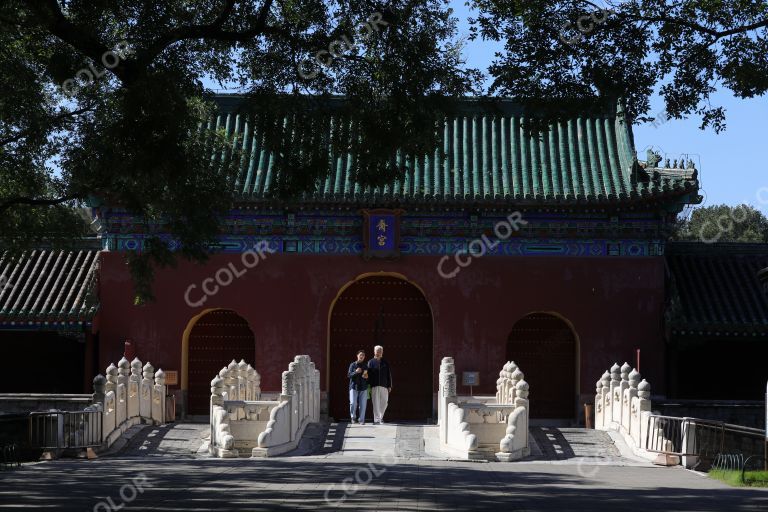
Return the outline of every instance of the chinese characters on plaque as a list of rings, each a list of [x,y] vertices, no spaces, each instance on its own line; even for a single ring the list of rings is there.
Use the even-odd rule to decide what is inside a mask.
[[[364,220],[364,246],[363,255],[365,259],[376,258],[386,258],[393,259],[399,257],[399,239],[400,217],[402,210],[389,210],[380,209],[376,210],[363,210]]]

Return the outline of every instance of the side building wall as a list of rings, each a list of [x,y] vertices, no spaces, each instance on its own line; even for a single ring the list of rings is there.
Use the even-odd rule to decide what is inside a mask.
[[[167,370],[178,370],[181,381],[183,335],[194,317],[211,308],[229,308],[247,320],[256,340],[256,359],[265,391],[280,391],[280,374],[294,353],[308,354],[320,370],[322,390],[326,390],[330,307],[342,288],[361,275],[380,272],[398,274],[421,289],[432,309],[434,338],[433,367],[438,368],[442,356],[450,355],[459,362],[456,371],[480,371],[480,383],[474,393],[493,394],[500,361],[506,361],[506,341],[515,322],[531,312],[552,312],[568,321],[578,337],[579,405],[591,400],[595,376],[617,359],[634,363],[635,349],[641,349],[643,375],[655,383],[655,392],[665,393],[665,356],[662,327],[663,305],[663,257],[507,257],[489,256],[478,258],[451,279],[442,278],[436,269],[440,256],[407,255],[396,261],[365,261],[357,255],[319,255],[269,254],[254,267],[246,270],[239,254],[216,254],[204,266],[181,262],[177,268],[159,271],[154,286],[157,301],[143,306],[133,306],[133,288],[122,253],[104,252],[100,272],[101,328],[99,342],[99,368],[121,357],[124,339],[131,340],[139,357]],[[200,306],[190,307],[184,295],[191,285],[197,285],[190,294],[193,303],[203,299],[202,283],[222,268],[233,268],[244,273],[209,297]],[[438,390],[436,370],[432,389]]]

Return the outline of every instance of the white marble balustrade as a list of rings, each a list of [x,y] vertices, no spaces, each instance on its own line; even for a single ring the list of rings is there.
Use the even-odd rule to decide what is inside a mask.
[[[450,357],[443,357],[441,364],[439,377],[438,418],[440,449],[452,456],[468,459],[483,459],[494,458],[501,461],[508,461],[520,459],[529,455],[528,433],[529,387],[522,372],[513,362],[507,362],[500,371],[495,397],[459,397],[456,392],[456,376],[454,360]]]
[[[259,456],[269,456],[281,454],[296,448],[307,425],[320,420],[320,407],[319,372],[308,355],[297,355],[283,374],[281,394],[276,401],[261,401],[260,376],[251,366],[243,361],[239,363],[233,361],[219,372],[211,383],[211,439],[209,447],[210,452],[218,457]]]
[[[85,410],[102,410],[102,449],[108,448],[130,427],[139,423],[161,424],[165,422],[166,410],[165,401],[167,388],[165,384],[165,375],[162,368],[155,373],[154,367],[148,362],[142,367],[142,362],[136,357],[130,364],[124,356],[117,365],[111,364],[106,370],[106,377],[99,375],[94,378],[93,404]]]

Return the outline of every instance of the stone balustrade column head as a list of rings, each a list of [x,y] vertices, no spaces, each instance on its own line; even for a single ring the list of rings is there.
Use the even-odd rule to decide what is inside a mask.
[[[290,371],[283,371],[282,374],[282,383],[281,381],[282,387],[281,394],[285,396],[289,396],[293,394],[294,388],[294,374]]]
[[[149,380],[154,381],[154,372],[155,372],[154,368],[149,361],[144,365],[143,370],[143,378]]]
[[[118,369],[114,364],[110,364],[110,365],[106,370],[106,387],[105,389],[107,393],[111,391],[115,391],[118,383]]]
[[[218,375],[216,375],[210,384],[211,386],[211,405],[223,405],[223,396],[224,380]]]
[[[160,368],[155,374],[155,384],[159,386],[164,386],[165,384],[166,377],[164,371]]]
[[[520,380],[515,387],[515,392],[516,396],[515,403],[516,406],[523,406],[527,405],[528,401],[529,393],[529,384],[524,380]]]
[[[92,395],[92,400],[91,400],[93,404],[100,404],[103,406],[105,397],[107,380],[103,375],[99,374],[93,378],[93,387],[94,391]]]
[[[610,368],[611,382],[616,385],[620,384],[621,378],[621,369],[617,363],[613,363],[615,364]]]
[[[646,400],[650,399],[651,393],[651,387],[650,383],[648,383],[646,379],[642,379],[638,386],[638,397]]]
[[[631,367],[626,361],[621,367],[620,370],[621,377],[622,381],[628,381],[628,376],[632,368]]]
[[[118,383],[123,383],[123,381],[126,381],[130,374],[130,363],[124,356],[119,360],[118,365],[118,372],[119,378]]]
[[[131,369],[131,374],[132,380],[139,381],[142,377],[142,362],[138,358],[134,358],[134,360],[130,363]]]
[[[517,384],[524,380],[524,374],[516,365],[515,368],[511,375],[509,382],[509,387],[507,391],[508,395],[509,396],[503,397],[505,402],[510,403],[514,403],[517,396]]]
[[[636,369],[632,369],[628,376],[630,388],[634,390],[637,390],[639,384],[641,379],[641,375]]]
[[[611,377],[608,371],[605,371],[602,376],[601,379],[603,390],[605,393],[610,387]]]

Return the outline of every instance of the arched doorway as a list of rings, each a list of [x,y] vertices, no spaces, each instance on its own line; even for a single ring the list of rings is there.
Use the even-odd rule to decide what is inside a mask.
[[[233,311],[221,309],[208,312],[199,317],[192,327],[188,335],[187,352],[187,415],[209,415],[210,382],[219,371],[233,360],[245,359],[249,364],[255,364],[255,341],[254,336],[246,320]]]
[[[347,369],[359,349],[365,350],[367,359],[373,357],[373,348],[377,343],[384,347],[384,356],[392,365],[393,389],[384,421],[416,420],[424,421],[432,417],[433,383],[433,334],[431,309],[422,292],[415,286],[404,279],[388,275],[378,275],[358,279],[343,290],[331,307],[329,334],[329,375],[328,379],[329,401],[329,415],[340,421],[349,418]],[[372,408],[369,401],[367,416],[372,419]]]
[[[531,417],[545,419],[574,419],[577,396],[577,340],[574,332],[566,321],[556,315],[545,313],[531,313],[515,323],[507,341],[506,358],[518,364],[531,388]]]

